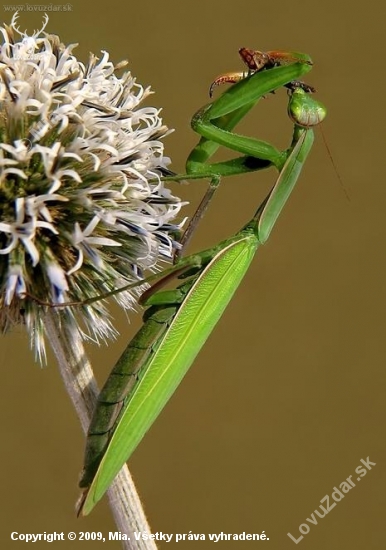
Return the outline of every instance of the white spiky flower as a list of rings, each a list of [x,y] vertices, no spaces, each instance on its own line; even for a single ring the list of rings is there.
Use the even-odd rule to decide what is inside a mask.
[[[170,160],[163,156],[163,143],[159,140],[169,132],[155,107],[140,106],[151,92],[138,84],[129,71],[118,77],[115,73],[127,63],[114,66],[105,51],[100,60],[92,54],[86,66],[71,53],[76,45],[63,46],[57,36],[19,33],[14,15],[11,27],[0,28],[4,39],[0,52],[0,242],[1,311],[0,323],[3,328],[15,323],[25,323],[39,358],[45,355],[41,309],[44,303],[80,302],[141,279],[145,270],[155,270],[158,261],[171,259],[176,244],[173,237],[180,226],[172,223],[183,204],[159,180]],[[79,330],[97,340],[115,334],[105,307],[100,301],[80,308],[66,307],[69,321]],[[117,294],[118,302],[127,309],[135,306],[138,290]],[[22,39],[15,41],[18,32]]]

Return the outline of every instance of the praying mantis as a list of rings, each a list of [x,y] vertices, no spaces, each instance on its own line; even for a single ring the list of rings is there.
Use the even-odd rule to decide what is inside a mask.
[[[192,127],[202,138],[188,157],[186,174],[171,179],[210,178],[212,190],[216,188],[222,176],[244,173],[274,166],[279,174],[273,189],[258,208],[253,217],[239,232],[210,249],[177,260],[175,267],[167,271],[162,283],[173,275],[181,282],[175,290],[158,290],[159,284],[144,293],[141,299],[146,308],[143,326],[128,345],[115,366],[100,394],[87,439],[84,468],[79,486],[84,490],[79,509],[86,516],[101,498],[124,463],[130,456],[172,395],[220,318],[247,271],[258,248],[266,242],[298,178],[312,145],[314,137],[312,127],[325,117],[325,108],[309,96],[301,85],[292,88],[287,112],[295,123],[292,142],[288,150],[280,151],[268,143],[232,133],[233,128],[263,96],[295,81],[310,70],[311,60],[303,54],[297,54],[297,61],[285,66],[275,66],[263,71],[256,71],[248,77],[240,80],[217,99],[196,113],[192,121]],[[238,158],[223,162],[211,164],[207,162],[221,145],[243,154]]]

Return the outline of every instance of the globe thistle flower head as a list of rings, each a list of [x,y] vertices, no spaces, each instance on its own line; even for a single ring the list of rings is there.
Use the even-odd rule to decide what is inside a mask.
[[[177,245],[173,237],[182,225],[173,222],[183,203],[162,184],[160,177],[170,161],[164,154],[162,138],[169,132],[159,115],[159,109],[141,105],[151,92],[137,83],[129,71],[118,77],[117,73],[127,62],[114,66],[105,51],[100,59],[92,54],[86,66],[73,55],[74,44],[65,47],[56,36],[36,33],[32,36],[19,32],[14,15],[11,26],[0,28],[3,40],[0,50],[0,229],[1,325],[4,330],[11,324],[25,322],[40,360],[45,357],[41,305],[83,301],[140,280],[146,270],[156,270],[158,261],[170,260]],[[79,308],[66,307],[67,321],[84,335],[97,339],[113,336],[114,331],[103,301]],[[121,292],[116,298],[124,308],[134,308],[139,290]]]

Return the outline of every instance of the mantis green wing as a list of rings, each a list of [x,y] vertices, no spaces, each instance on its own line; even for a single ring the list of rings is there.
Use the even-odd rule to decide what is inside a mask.
[[[278,216],[283,204],[275,205],[275,196],[280,203],[287,200],[289,193],[282,193],[283,188],[293,188],[313,141],[313,131],[302,131],[293,149],[266,204],[269,208],[267,217],[264,208],[259,208],[255,216],[247,226],[230,239],[225,241],[213,249],[202,253],[202,266],[197,273],[192,275],[189,283],[185,283],[178,289],[181,293],[178,302],[165,300],[162,293],[153,296],[154,309],[144,317],[145,323],[126,349],[101,393],[99,410],[97,409],[90,427],[86,452],[85,467],[80,485],[85,489],[82,511],[86,516],[103,495],[124,463],[129,457],[152,424],[175,390],[209,336],[245,275],[259,245],[265,241],[274,223],[275,211]],[[146,356],[139,369],[132,360],[133,354],[143,352]],[[129,393],[124,398],[121,389],[125,378]],[[161,325],[157,331],[150,325],[155,323]],[[117,386],[116,376],[121,378]]]
[[[249,266],[257,246],[257,239],[252,233],[229,244],[217,253],[196,279],[180,305],[172,304],[163,307],[164,319],[160,322],[154,319],[154,315],[148,318],[144,326],[146,332],[148,323],[158,323],[161,337],[157,339],[146,363],[138,374],[138,380],[124,405],[124,409],[116,425],[100,462],[83,507],[83,513],[87,514],[103,495],[122,466],[134,450],[173,393],[226,308]],[[130,368],[130,364],[127,360],[138,343],[135,339],[119,361]],[[84,476],[80,485],[88,484],[88,477]]]

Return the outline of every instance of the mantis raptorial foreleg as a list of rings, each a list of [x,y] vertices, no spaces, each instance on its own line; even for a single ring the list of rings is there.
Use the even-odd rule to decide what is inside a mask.
[[[297,84],[302,89],[312,90],[297,79],[308,71],[312,63],[309,57],[304,54],[296,54],[291,57],[293,64],[286,67],[277,67],[273,70],[262,72],[250,78],[238,79],[238,85],[229,89],[219,98],[198,111],[192,119],[192,128],[202,136],[198,144],[189,155],[186,165],[187,174],[184,178],[210,177],[210,184],[208,190],[181,240],[182,247],[175,255],[176,260],[180,257],[184,248],[211,199],[220,182],[222,176],[235,175],[263,169],[274,165],[279,169],[284,163],[290,151],[286,150],[281,152],[273,146],[266,142],[231,133],[236,124],[268,93],[274,91],[282,86],[287,86],[294,91]],[[220,145],[245,155],[228,161],[210,164],[209,161]]]
[[[233,175],[263,168],[273,165],[280,169],[286,159],[287,151],[282,152],[266,142],[231,133],[235,126],[263,96],[300,77],[311,69],[310,65],[305,62],[297,62],[287,66],[282,66],[256,73],[239,81],[212,103],[203,108],[193,117],[192,128],[202,136],[199,143],[190,154],[187,161],[187,174],[194,175],[204,175],[208,177],[213,174],[220,176],[227,175]],[[208,162],[220,145],[245,155],[230,161],[209,164]]]

